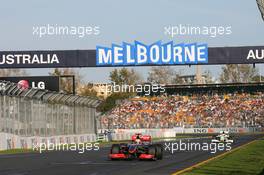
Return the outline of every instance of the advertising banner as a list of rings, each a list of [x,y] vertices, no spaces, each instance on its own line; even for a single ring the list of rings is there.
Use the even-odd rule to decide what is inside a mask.
[[[159,43],[159,44],[146,45],[142,44],[129,44],[121,46],[117,46],[115,45],[107,47],[97,46],[96,50],[75,50],[53,51],[0,51],[0,68],[49,68],[72,67],[89,67],[136,66],[173,65],[198,65],[196,64],[204,65],[227,64],[251,64],[264,63],[264,46],[233,47],[215,47],[207,48],[207,44],[179,44],[173,45],[173,42],[163,44]]]
[[[0,80],[3,80],[12,82],[20,84],[23,84],[23,86],[28,86],[28,88],[30,87],[38,89],[42,89],[59,92],[59,77],[57,76],[28,76],[24,77],[0,77]]]

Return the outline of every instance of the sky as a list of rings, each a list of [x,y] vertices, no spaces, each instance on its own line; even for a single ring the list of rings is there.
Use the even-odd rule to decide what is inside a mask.
[[[219,1],[205,0],[124,0],[29,0],[25,1],[17,0],[1,0],[0,13],[0,50],[4,51],[29,50],[64,50],[87,49],[95,49],[96,45],[104,45],[109,46],[113,43],[132,42],[136,40],[151,44],[159,40],[191,43],[191,42],[208,43],[208,47],[223,46],[251,46],[264,45],[264,23],[261,18],[258,8],[254,0],[241,0],[237,1],[223,0]],[[48,25],[85,26],[100,26],[100,35],[91,35],[80,38],[77,36],[51,36],[39,37],[33,34],[33,27],[40,26]],[[169,26],[178,26],[178,24],[196,26],[231,26],[232,30],[232,34],[213,38],[209,36],[195,35],[177,35],[172,38],[164,33],[164,27]],[[100,83],[109,81],[108,77],[109,73],[114,68],[80,68],[79,71],[86,81]],[[203,71],[210,70],[214,77],[219,77],[221,70],[221,66],[202,66]],[[180,71],[186,74],[193,74],[195,71],[195,67],[181,66],[172,66],[176,71]],[[27,69],[30,75],[47,75],[52,69]],[[150,67],[138,67],[134,69],[139,72],[146,79]],[[259,72],[264,75],[264,70],[263,65],[258,65]]]

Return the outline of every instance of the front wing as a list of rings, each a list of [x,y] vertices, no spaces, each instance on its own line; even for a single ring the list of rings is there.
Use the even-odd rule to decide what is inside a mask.
[[[109,154],[109,158],[112,159],[128,159],[132,157],[128,155],[130,154],[118,153],[120,154]],[[137,158],[144,160],[143,159],[147,160],[145,159],[154,159],[155,157],[154,155],[148,154],[139,154],[141,155]]]
[[[229,139],[224,141],[216,140],[218,139],[214,139],[210,142],[217,143],[233,143],[233,140],[229,140]]]

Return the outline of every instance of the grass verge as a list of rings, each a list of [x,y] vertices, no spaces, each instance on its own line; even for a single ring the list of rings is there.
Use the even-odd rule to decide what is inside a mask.
[[[0,151],[0,155],[7,154],[15,154],[24,153],[28,153],[37,152],[32,150],[34,149],[9,149],[11,150],[6,150]]]
[[[264,140],[258,140],[254,142],[231,153],[217,159],[211,161],[199,167],[193,169],[189,172],[184,173],[184,175],[207,175],[205,174],[217,175],[264,175]]]

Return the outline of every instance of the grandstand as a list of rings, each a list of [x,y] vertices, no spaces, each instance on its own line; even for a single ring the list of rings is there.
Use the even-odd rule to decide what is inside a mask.
[[[238,83],[236,84],[224,84],[202,85],[165,85],[167,93],[149,97],[144,97],[126,100],[101,118],[102,128],[117,129],[157,128],[194,127],[202,127],[207,128],[212,127],[216,128],[225,127],[264,127],[264,109],[264,83],[258,83],[246,84]]]

